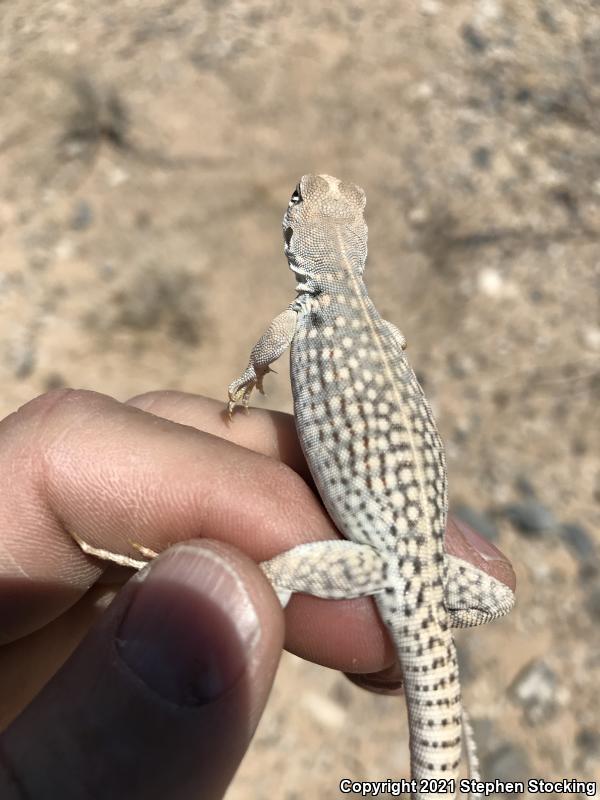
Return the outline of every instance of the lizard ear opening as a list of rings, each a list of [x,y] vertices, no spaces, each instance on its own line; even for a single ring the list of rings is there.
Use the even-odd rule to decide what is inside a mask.
[[[285,244],[289,247],[292,237],[293,233],[293,229],[292,228],[288,226],[285,230],[284,235]]]

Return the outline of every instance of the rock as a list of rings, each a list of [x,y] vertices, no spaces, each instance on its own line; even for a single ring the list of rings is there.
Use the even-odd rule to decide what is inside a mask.
[[[81,231],[87,229],[93,223],[93,212],[89,203],[84,200],[79,200],[75,207],[71,220],[70,225],[73,230]]]
[[[506,743],[500,746],[486,757],[483,762],[483,772],[482,776],[483,780],[519,781],[520,780],[526,782],[531,774],[531,770],[527,754],[522,748],[510,743]]]
[[[580,565],[579,576],[584,582],[591,582],[599,577],[600,573],[600,562],[595,560],[591,562],[585,562]]]
[[[44,387],[46,391],[52,390],[65,387],[67,384],[65,380],[61,374],[57,372],[51,372],[44,378]]]
[[[461,30],[461,34],[463,39],[471,51],[477,53],[482,53],[487,47],[487,41],[471,24],[464,24]]]
[[[557,523],[555,518],[551,511],[540,503],[532,499],[519,503],[510,504],[504,507],[503,512],[504,516],[523,534],[529,537],[536,537],[545,532],[555,529]]]
[[[501,296],[504,290],[504,280],[500,272],[492,268],[488,267],[480,270],[477,276],[477,286],[479,291],[486,296],[494,298]]]
[[[588,613],[594,622],[600,623],[600,581],[596,580],[587,591],[585,601],[585,606]]]
[[[471,154],[472,163],[477,167],[484,170],[489,168],[491,161],[491,152],[489,148],[484,146],[479,146]]]
[[[28,378],[34,371],[36,363],[36,351],[35,344],[31,337],[24,333],[22,336],[16,336],[14,340],[10,343],[7,349],[7,362],[14,377],[20,380]]]
[[[477,747],[479,758],[483,758],[488,754],[497,749],[500,745],[504,743],[498,736],[498,732],[493,720],[487,717],[470,717],[470,721]]]
[[[527,720],[530,724],[535,725],[547,720],[553,716],[558,708],[557,699],[557,678],[555,673],[543,660],[534,660],[524,667],[515,678],[509,690],[509,694],[514,701],[523,708]]]
[[[577,764],[579,769],[586,769],[599,762],[600,758],[600,732],[588,727],[579,729],[576,735],[575,741],[578,752]]]
[[[536,497],[536,492],[535,488],[529,479],[525,475],[519,474],[515,480],[514,484],[515,488],[522,496],[532,498]]]
[[[420,9],[422,13],[431,16],[436,16],[440,11],[440,3],[436,0],[421,0]]]
[[[582,332],[582,339],[585,346],[589,349],[595,351],[600,351],[600,327],[590,327],[585,328]]]
[[[531,90],[527,87],[520,87],[517,91],[514,98],[517,103],[521,104],[525,104],[530,102],[532,98],[532,94]]]
[[[496,541],[498,538],[498,532],[497,527],[493,519],[484,512],[476,510],[466,505],[458,505],[453,511],[454,515],[491,541]]]
[[[593,560],[596,554],[595,544],[590,535],[583,526],[576,523],[563,523],[560,527],[559,532],[560,536],[564,543],[579,561],[586,562]]]

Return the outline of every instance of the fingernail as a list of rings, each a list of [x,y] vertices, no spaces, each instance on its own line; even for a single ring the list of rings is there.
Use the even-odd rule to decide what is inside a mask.
[[[478,533],[466,523],[458,517],[454,517],[453,521],[468,545],[478,552],[486,561],[502,561],[508,563],[507,559],[500,550]]]
[[[395,663],[394,665],[381,671],[374,673],[345,673],[346,677],[353,683],[362,688],[375,693],[387,695],[399,695],[403,693],[403,676],[399,664]]]
[[[132,580],[138,583],[133,599],[117,634],[116,646],[121,658],[145,684],[164,698],[179,705],[190,706],[201,705],[214,701],[235,684],[244,672],[249,656],[260,636],[259,619],[241,579],[227,560],[214,551],[187,544],[173,547]]]

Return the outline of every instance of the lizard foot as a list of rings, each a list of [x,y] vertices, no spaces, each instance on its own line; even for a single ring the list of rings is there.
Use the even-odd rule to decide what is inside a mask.
[[[265,394],[263,386],[264,376],[270,372],[275,372],[268,366],[256,369],[251,363],[242,375],[231,383],[228,389],[228,412],[230,420],[237,405],[245,409],[247,413],[252,392],[256,388],[261,394]]]
[[[156,557],[159,554],[150,549],[136,543],[131,542],[132,546],[136,549],[144,556],[144,560],[134,558],[91,545],[84,540],[72,531],[68,530],[68,533],[79,546],[83,552],[98,559],[111,562],[129,568],[138,570],[144,567],[151,559]]]

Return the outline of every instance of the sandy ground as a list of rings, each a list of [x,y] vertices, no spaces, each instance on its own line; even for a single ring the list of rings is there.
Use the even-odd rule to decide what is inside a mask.
[[[323,171],[357,182],[367,190],[370,254],[366,277],[375,304],[406,333],[413,363],[433,405],[447,446],[452,506],[479,519],[514,562],[519,584],[517,608],[505,622],[460,635],[465,699],[475,723],[487,777],[600,778],[598,501],[600,196],[600,6],[594,1],[527,0],[302,2],[49,2],[13,1],[0,3],[0,404],[4,415],[47,388],[76,385],[124,398],[161,387],[222,397],[266,323],[293,298],[293,283],[282,256],[280,218],[299,175]],[[407,743],[403,703],[362,693],[337,674],[286,656],[268,710],[228,798],[337,797],[339,776],[367,779],[407,775]],[[285,364],[257,405],[292,409]]]

